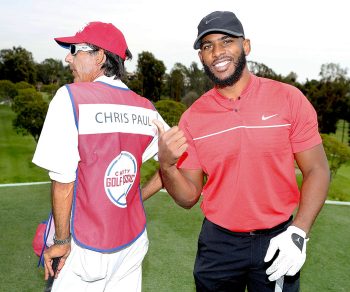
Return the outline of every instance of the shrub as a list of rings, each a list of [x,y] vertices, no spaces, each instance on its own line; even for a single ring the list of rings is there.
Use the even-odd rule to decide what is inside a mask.
[[[156,102],[155,105],[156,108],[160,114],[170,127],[177,125],[183,112],[186,110],[186,106],[183,103],[174,101],[169,99],[165,100],[161,100]]]
[[[14,83],[8,80],[0,80],[0,101],[4,101],[13,100],[14,98],[18,93],[18,91]]]
[[[335,176],[338,170],[341,166],[342,165],[348,163],[350,160],[350,147],[340,142],[340,141],[333,137],[327,134],[321,134],[321,136],[323,140],[323,145],[326,153],[330,168],[332,179]]]
[[[35,87],[27,82],[23,81],[19,81],[21,82],[17,82],[15,85],[17,89],[17,90],[28,89],[28,88],[35,89]]]
[[[40,89],[41,89],[42,92],[44,92],[48,93],[49,97],[49,99],[53,99],[52,98],[56,92],[59,88],[59,85],[55,84],[45,84],[43,85],[42,85]]]

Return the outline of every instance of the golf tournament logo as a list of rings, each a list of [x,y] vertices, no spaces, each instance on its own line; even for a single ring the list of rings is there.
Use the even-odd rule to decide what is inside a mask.
[[[121,208],[127,208],[127,203],[126,199],[129,191],[133,185],[137,174],[137,162],[135,158],[130,152],[122,151],[109,165],[107,168],[104,179],[105,192],[112,203]]]

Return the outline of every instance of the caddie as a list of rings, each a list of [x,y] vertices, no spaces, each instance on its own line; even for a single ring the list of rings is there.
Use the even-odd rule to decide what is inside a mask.
[[[121,80],[125,72],[124,61],[132,57],[122,32],[111,23],[91,22],[73,36],[54,38],[59,45],[69,50],[65,60],[68,63],[74,77],[74,83],[65,85],[58,90],[51,102],[33,159],[34,164],[48,170],[52,183],[52,204],[55,227],[54,244],[44,252],[45,270],[45,278],[53,275],[52,258],[61,257],[52,291],[141,291],[141,264],[148,248],[146,221],[140,186],[140,168],[142,163],[157,154],[158,148],[156,129],[151,121],[155,119],[164,122],[150,101],[130,90]],[[147,196],[147,188],[142,193]]]

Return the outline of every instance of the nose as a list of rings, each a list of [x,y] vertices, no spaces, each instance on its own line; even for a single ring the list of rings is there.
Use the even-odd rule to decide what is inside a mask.
[[[218,57],[223,54],[224,54],[225,50],[223,46],[221,44],[217,43],[215,44],[213,44],[213,46],[212,53],[214,57]]]
[[[65,62],[70,63],[72,63],[73,56],[72,56],[70,52],[69,52],[65,58]]]

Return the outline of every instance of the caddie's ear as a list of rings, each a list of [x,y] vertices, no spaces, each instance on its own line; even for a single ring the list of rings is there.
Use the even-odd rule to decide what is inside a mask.
[[[102,66],[106,60],[106,56],[103,49],[99,49],[97,52],[96,57],[96,63],[97,65],[101,65]]]

